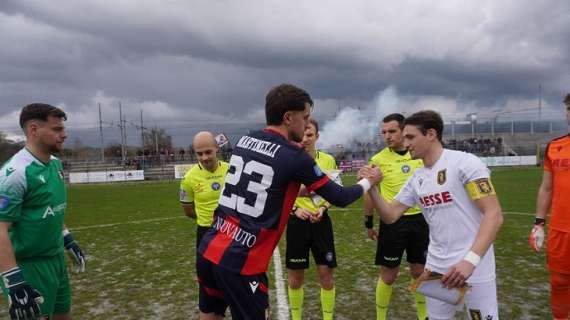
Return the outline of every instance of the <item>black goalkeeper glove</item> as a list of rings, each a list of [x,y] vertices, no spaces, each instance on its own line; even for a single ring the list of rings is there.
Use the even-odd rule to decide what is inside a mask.
[[[22,272],[19,267],[15,267],[1,274],[5,286],[8,291],[9,313],[11,320],[37,320],[41,315],[39,304],[43,303],[44,299],[38,291],[31,286],[24,280]]]
[[[68,255],[73,263],[73,267],[71,268],[72,272],[77,273],[81,273],[85,271],[86,263],[85,255],[83,253],[81,249],[67,228],[63,230],[64,240],[64,246],[67,251]]]

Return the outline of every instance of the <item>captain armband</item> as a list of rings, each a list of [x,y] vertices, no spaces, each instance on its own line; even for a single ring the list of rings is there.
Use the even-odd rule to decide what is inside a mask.
[[[470,198],[475,201],[491,195],[496,195],[494,186],[489,178],[480,178],[482,179],[477,179],[470,182],[466,184],[466,189]]]

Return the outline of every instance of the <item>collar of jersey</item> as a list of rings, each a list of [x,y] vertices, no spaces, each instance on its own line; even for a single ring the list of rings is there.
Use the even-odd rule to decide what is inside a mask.
[[[26,147],[24,147],[24,150],[34,158],[37,162],[43,166],[48,166],[46,165],[50,162],[49,161],[46,163],[45,163],[38,158]],[[50,156],[50,160],[51,162],[51,154]]]

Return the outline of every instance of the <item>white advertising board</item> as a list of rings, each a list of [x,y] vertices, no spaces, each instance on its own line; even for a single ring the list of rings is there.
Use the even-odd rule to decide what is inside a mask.
[[[73,184],[76,183],[100,183],[111,182],[134,181],[139,181],[144,180],[144,170],[130,170],[128,171],[105,171],[83,172],[73,172],[69,174],[69,182]]]
[[[187,171],[191,169],[194,164],[181,164],[179,165],[175,165],[174,167],[174,171],[175,179],[182,179]]]

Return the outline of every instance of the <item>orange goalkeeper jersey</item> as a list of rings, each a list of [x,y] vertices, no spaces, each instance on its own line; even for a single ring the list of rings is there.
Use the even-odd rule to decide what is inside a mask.
[[[570,232],[570,134],[565,136],[553,139],[548,145],[545,153],[544,170],[550,172],[553,177],[551,211],[551,216],[549,224],[550,228],[565,232]]]

